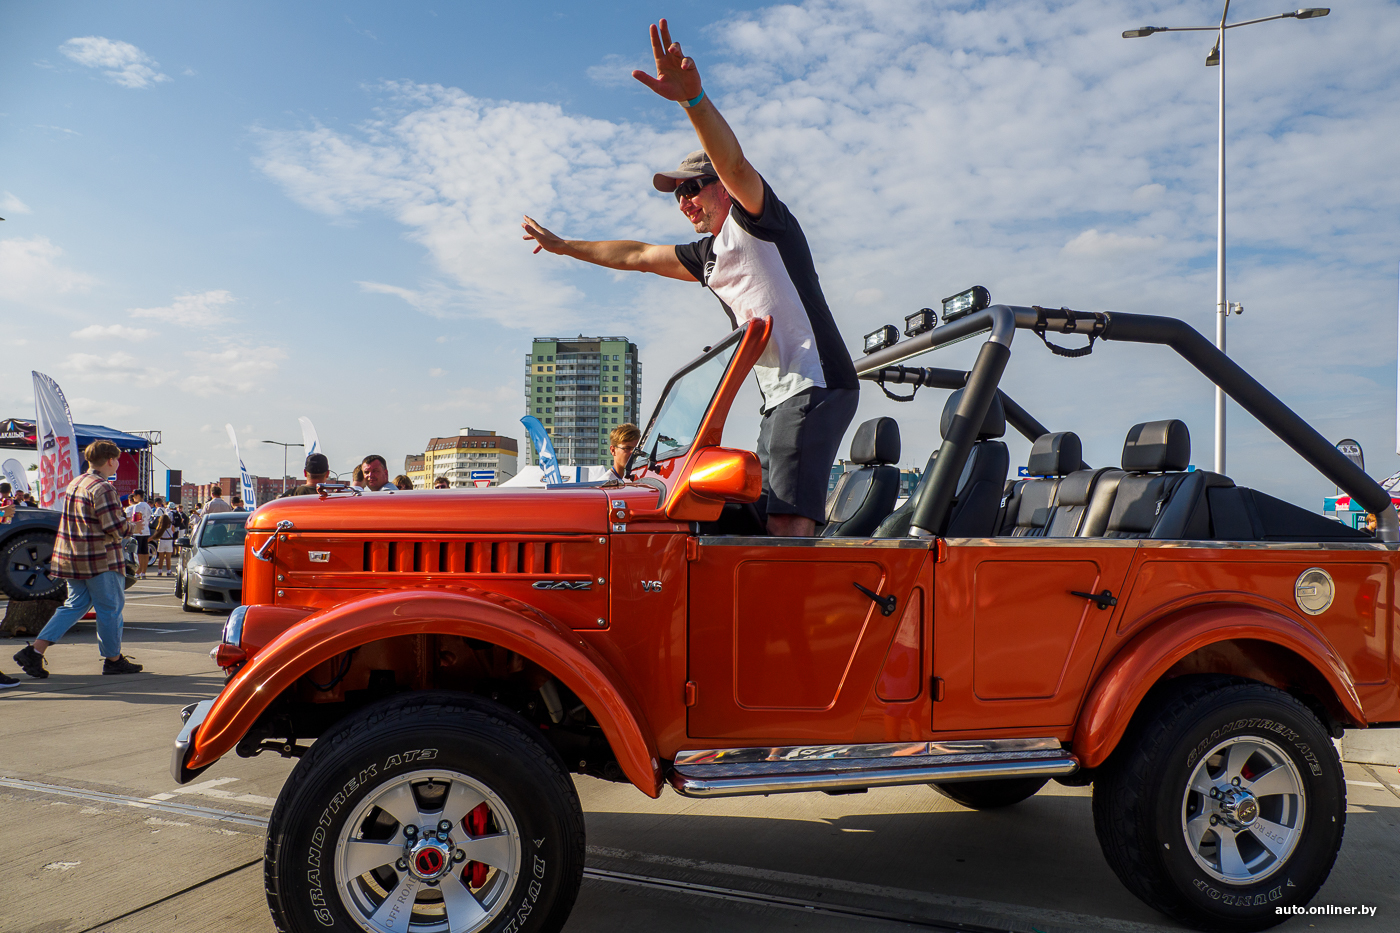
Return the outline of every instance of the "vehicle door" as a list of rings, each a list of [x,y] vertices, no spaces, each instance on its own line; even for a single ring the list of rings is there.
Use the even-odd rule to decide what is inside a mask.
[[[1073,723],[1095,659],[1107,631],[1124,607],[1089,599],[1074,592],[1119,597],[1138,546],[1137,540],[1087,538],[947,539],[946,560],[938,565],[934,590],[933,673],[940,681],[941,700],[932,705],[933,732],[980,732],[1006,728],[1067,726]]]
[[[825,744],[855,740],[861,717],[870,701],[896,635],[907,618],[920,633],[931,602],[925,592],[936,543],[933,539],[777,538],[716,536],[699,538],[689,575],[688,640],[689,686],[688,732],[691,737],[789,745],[808,740]],[[916,633],[912,672],[913,696],[923,695],[922,638]]]

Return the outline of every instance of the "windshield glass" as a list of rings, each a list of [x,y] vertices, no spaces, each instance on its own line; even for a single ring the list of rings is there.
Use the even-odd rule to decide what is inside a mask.
[[[203,526],[198,543],[198,547],[242,546],[246,536],[246,528],[243,521],[206,521]]]
[[[701,423],[738,348],[743,331],[738,329],[700,361],[673,377],[638,447],[638,461],[653,456],[658,462],[681,455],[691,447]]]

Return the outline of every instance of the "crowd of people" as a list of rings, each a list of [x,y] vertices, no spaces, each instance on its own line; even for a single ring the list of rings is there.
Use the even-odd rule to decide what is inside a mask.
[[[38,503],[31,493],[24,491],[15,491],[9,482],[0,482],[0,524],[11,522],[16,510],[20,508],[39,508]]]

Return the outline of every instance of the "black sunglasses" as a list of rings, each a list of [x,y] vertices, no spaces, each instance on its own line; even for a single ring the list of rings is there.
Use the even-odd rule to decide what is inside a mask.
[[[681,182],[673,191],[678,202],[683,198],[694,198],[705,187],[719,179],[712,177],[701,177]]]

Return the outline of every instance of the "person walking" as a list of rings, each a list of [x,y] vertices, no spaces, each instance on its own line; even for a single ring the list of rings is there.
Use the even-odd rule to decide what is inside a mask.
[[[156,497],[156,506],[152,515],[152,539],[155,543],[156,562],[156,577],[173,576],[171,564],[175,531],[172,510],[161,497]]]
[[[657,173],[652,180],[656,190],[675,194],[680,210],[704,240],[671,246],[624,240],[600,241],[564,240],[525,216],[523,239],[536,242],[536,249],[619,270],[642,271],[705,285],[719,300],[733,327],[764,317],[772,319],[772,336],[753,369],[763,397],[762,418],[756,451],[763,470],[763,503],[770,535],[810,537],[825,519],[825,501],[831,468],[843,436],[856,411],[860,391],[855,369],[822,291],[805,234],[796,219],[746,157],[734,133],[705,91],[694,60],[685,56],[664,19],[649,29],[657,76],[634,70],[633,76],[663,98],[681,104],[703,148],[686,156],[675,171]]]
[[[56,611],[34,641],[13,656],[28,677],[47,678],[44,655],[90,608],[96,608],[98,649],[104,659],[103,675],[139,673],[143,668],[121,653],[125,583],[125,557],[121,539],[130,532],[130,524],[121,508],[119,496],[106,477],[116,472],[121,451],[109,441],[94,441],[83,452],[90,469],[69,484],[54,546],[50,576],[68,581],[69,596],[63,606]]]
[[[131,526],[130,535],[135,539],[138,562],[137,580],[145,580],[150,551],[149,544],[151,537],[153,511],[151,505],[145,501],[145,490],[137,489],[130,494],[130,503],[125,512]]]

